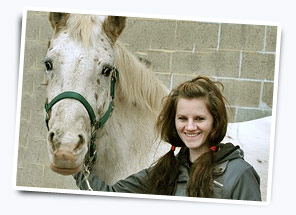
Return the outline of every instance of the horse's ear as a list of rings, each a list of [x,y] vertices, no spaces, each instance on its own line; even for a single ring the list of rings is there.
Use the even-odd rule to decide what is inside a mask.
[[[126,23],[126,17],[116,16],[108,16],[105,20],[103,24],[103,28],[107,35],[111,40],[114,43],[125,27]]]
[[[54,29],[56,33],[57,32],[62,29],[62,28],[66,26],[67,19],[68,19],[70,14],[68,13],[60,13],[50,12],[49,16],[49,20],[53,29]]]

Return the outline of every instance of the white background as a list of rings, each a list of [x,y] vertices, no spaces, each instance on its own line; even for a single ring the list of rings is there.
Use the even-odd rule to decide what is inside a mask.
[[[136,1],[126,0],[98,0],[84,0],[80,1],[74,0],[67,1],[57,0],[44,1],[30,0],[12,0],[2,1],[1,10],[1,33],[0,48],[1,56],[0,60],[1,114],[1,129],[0,157],[1,161],[0,194],[1,199],[0,214],[60,214],[64,213],[75,214],[144,214],[163,213],[168,214],[203,213],[212,214],[216,213],[229,215],[234,213],[245,214],[294,214],[296,210],[294,206],[296,202],[295,192],[296,182],[295,154],[296,142],[294,137],[295,131],[295,111],[296,73],[295,68],[296,56],[295,52],[296,46],[296,27],[295,23],[296,17],[295,4],[290,0],[273,1],[269,0],[250,0],[246,1],[232,0],[206,0],[202,1],[194,0],[163,1],[157,0]],[[258,206],[194,202],[186,202],[167,200],[152,200],[111,197],[86,196],[70,194],[54,194],[17,191],[13,189],[14,173],[15,130],[17,97],[22,14],[24,7],[53,8],[100,11],[128,13],[130,15],[147,15],[152,16],[164,15],[177,18],[188,17],[214,18],[228,21],[243,22],[279,22],[282,26],[282,35],[279,76],[278,99],[276,123],[274,163],[273,174],[271,203],[267,206]]]

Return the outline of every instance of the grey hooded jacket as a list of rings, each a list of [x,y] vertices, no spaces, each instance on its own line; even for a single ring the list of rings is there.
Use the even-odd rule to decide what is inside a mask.
[[[228,199],[245,200],[261,201],[260,184],[260,179],[254,168],[243,159],[243,152],[239,147],[235,147],[230,143],[218,145],[218,150],[215,154],[215,160],[216,164],[213,172],[214,184],[214,198]],[[100,191],[114,192],[133,193],[144,193],[147,188],[146,180],[148,175],[149,169],[145,169],[141,171],[115,183],[114,185],[108,185],[102,181],[95,175],[92,172],[89,177],[89,183],[93,190]],[[188,159],[184,160],[180,159],[179,173],[176,183],[174,196],[186,196],[187,185],[189,180],[190,166]],[[86,183],[83,179],[84,177],[82,171],[74,176],[77,185],[80,189],[84,190],[88,189]],[[180,153],[188,153],[188,149],[186,150],[181,150],[177,158],[183,157],[185,156],[180,156]]]

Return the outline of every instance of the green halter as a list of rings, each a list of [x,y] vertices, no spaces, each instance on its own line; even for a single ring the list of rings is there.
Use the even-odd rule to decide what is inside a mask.
[[[112,99],[106,112],[99,120],[96,120],[96,116],[94,111],[90,104],[88,102],[83,96],[76,92],[70,91],[63,92],[55,97],[50,103],[45,103],[45,110],[46,114],[45,119],[46,125],[49,131],[49,114],[48,114],[52,107],[58,102],[64,99],[74,99],[82,103],[83,105],[86,109],[88,113],[90,120],[92,129],[91,136],[91,140],[89,145],[89,149],[85,157],[84,165],[88,167],[89,169],[94,162],[95,162],[96,158],[96,144],[95,146],[96,134],[98,129],[103,127],[103,126],[107,121],[111,115],[114,108],[113,103],[115,96],[115,85],[117,80],[119,76],[119,71],[115,68],[117,67],[113,67],[112,70],[111,77],[111,81],[110,92]]]

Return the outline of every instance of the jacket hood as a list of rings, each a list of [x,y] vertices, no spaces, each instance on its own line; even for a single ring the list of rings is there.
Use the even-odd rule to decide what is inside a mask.
[[[235,146],[231,143],[219,143],[217,147],[217,151],[214,156],[215,162],[215,163],[219,164],[220,163],[224,163],[222,162],[228,161],[239,158],[243,158],[244,157],[244,153],[243,152],[240,148],[239,146]]]

